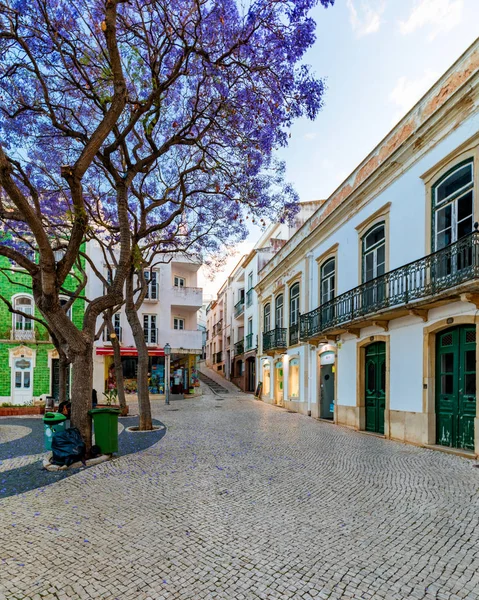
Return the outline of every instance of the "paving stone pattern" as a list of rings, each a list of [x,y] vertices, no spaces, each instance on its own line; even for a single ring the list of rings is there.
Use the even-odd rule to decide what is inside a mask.
[[[402,599],[473,600],[479,598],[479,471],[466,459],[388,441],[321,422],[242,397],[205,397],[176,402],[169,407],[154,403],[155,416],[169,427],[162,440],[145,450],[90,468],[52,485],[0,501],[0,600],[103,599],[136,600],[205,599],[243,600],[330,599]]]

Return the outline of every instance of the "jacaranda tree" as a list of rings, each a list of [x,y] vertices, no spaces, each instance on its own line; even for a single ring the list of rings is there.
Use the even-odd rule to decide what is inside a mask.
[[[249,2],[198,0],[12,0],[0,3],[0,213],[4,239],[0,251],[31,275],[35,303],[73,367],[72,396],[72,420],[89,444],[92,430],[87,412],[91,403],[93,343],[97,319],[103,312],[123,302],[125,281],[142,264],[142,255],[177,249],[206,252],[217,251],[221,243],[244,238],[246,218],[260,219],[294,212],[297,199],[293,190],[283,182],[283,168],[274,161],[274,150],[287,144],[288,129],[297,117],[315,118],[322,104],[323,85],[300,60],[315,41],[315,24],[309,14],[315,4],[332,5],[334,0],[258,0]],[[76,328],[60,305],[59,291],[79,254],[82,243],[91,236],[103,235],[117,244],[116,268],[104,296],[88,299],[82,330]],[[24,249],[34,247],[35,257]]]

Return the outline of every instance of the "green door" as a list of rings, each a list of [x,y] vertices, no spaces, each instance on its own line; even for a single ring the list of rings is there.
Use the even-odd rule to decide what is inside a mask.
[[[384,417],[386,393],[386,347],[385,342],[376,342],[366,346],[365,365],[365,409],[366,417],[365,430],[376,433],[384,434]]]
[[[447,330],[437,335],[436,392],[436,441],[438,445],[474,450],[474,420],[476,413],[476,335],[475,326],[464,326]]]

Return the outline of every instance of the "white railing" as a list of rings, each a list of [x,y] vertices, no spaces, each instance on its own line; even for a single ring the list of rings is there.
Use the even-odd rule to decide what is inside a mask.
[[[15,340],[20,341],[24,341],[35,340],[35,330],[33,329],[28,330],[20,329],[13,329],[12,332],[12,339]]]

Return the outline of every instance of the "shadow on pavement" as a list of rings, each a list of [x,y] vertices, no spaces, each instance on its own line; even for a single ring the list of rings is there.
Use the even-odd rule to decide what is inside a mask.
[[[32,432],[21,438],[0,444],[0,469],[4,461],[18,458],[19,466],[5,471],[0,471],[0,499],[32,490],[45,487],[76,473],[82,469],[69,469],[65,471],[49,472],[43,469],[41,457],[29,464],[21,465],[21,457],[27,462],[37,455],[44,454],[43,441],[43,423],[42,419],[9,418],[0,420],[0,425],[9,425],[29,427]],[[159,430],[146,433],[133,433],[125,431],[127,427],[138,425],[139,421],[138,417],[123,417],[118,420],[125,428],[119,435],[119,455],[123,456],[141,451],[151,446],[160,440],[166,434],[166,429]],[[153,420],[154,425],[164,425],[159,421]]]

